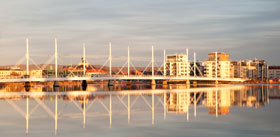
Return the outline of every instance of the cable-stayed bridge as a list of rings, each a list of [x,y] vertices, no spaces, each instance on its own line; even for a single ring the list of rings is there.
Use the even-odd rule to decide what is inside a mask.
[[[175,75],[177,76],[168,76],[166,73],[166,59],[165,50],[163,51],[164,53],[163,61],[161,66],[157,66],[157,70],[155,70],[157,64],[154,58],[154,48],[152,45],[152,52],[151,60],[145,68],[143,72],[146,72],[149,67],[151,70],[151,74],[147,75],[131,75],[131,68],[138,72],[137,68],[132,63],[130,57],[130,50],[128,46],[127,60],[125,64],[121,67],[117,73],[112,74],[112,56],[111,43],[109,43],[109,56],[108,58],[99,70],[103,69],[107,65],[110,71],[106,75],[98,76],[86,76],[86,61],[87,63],[85,44],[83,44],[83,54],[82,58],[83,70],[83,76],[77,76],[73,75],[69,76],[62,76],[64,77],[59,76],[58,59],[59,61],[58,54],[58,46],[56,38],[54,44],[55,50],[55,54],[46,61],[42,67],[39,67],[31,57],[30,59],[29,50],[29,41],[30,40],[26,39],[26,52],[25,56],[18,61],[15,65],[16,67],[25,60],[26,62],[26,73],[27,77],[14,77],[4,78],[0,79],[0,83],[15,82],[36,82],[59,81],[78,81],[99,80],[103,80],[114,81],[123,80],[127,81],[136,80],[151,80],[155,85],[155,80],[168,81],[176,80],[185,81],[188,83],[191,81],[214,81],[218,84],[218,81],[235,82],[242,82],[246,79],[236,78],[219,78],[217,70],[216,71],[215,77],[205,77],[200,70],[196,64],[196,55],[194,52],[194,65],[190,67],[190,72],[188,71],[186,76]],[[29,77],[30,69],[30,61],[38,68],[36,69],[42,70],[46,68],[49,63],[54,62],[55,70],[54,76],[50,77],[43,77],[45,76],[37,77]],[[123,69],[126,67],[127,69],[127,74],[123,73]],[[154,73],[159,71],[163,74],[161,76]],[[187,48],[186,50],[187,57],[189,54]],[[191,71],[193,74],[193,76],[189,76]],[[189,64],[189,59],[187,59],[187,64]],[[199,75],[197,75],[196,71],[199,71]]]

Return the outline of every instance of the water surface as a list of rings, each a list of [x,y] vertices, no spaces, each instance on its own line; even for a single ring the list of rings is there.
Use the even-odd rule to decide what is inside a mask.
[[[198,136],[212,137],[226,136],[230,137],[243,136],[253,137],[260,136],[267,137],[280,135],[280,106],[280,85],[228,85],[187,87],[184,85],[170,85],[167,87],[158,86],[154,87],[147,85],[135,85],[131,87],[122,86],[114,87],[108,87],[105,85],[90,85],[84,92],[80,86],[71,85],[73,86],[63,86],[55,89],[49,86],[34,86],[27,89],[20,86],[6,86],[0,88],[0,106],[1,110],[0,117],[0,137],[13,136],[13,137],[30,136],[59,136],[63,137],[104,136],[136,137],[149,136],[189,136],[193,137]]]

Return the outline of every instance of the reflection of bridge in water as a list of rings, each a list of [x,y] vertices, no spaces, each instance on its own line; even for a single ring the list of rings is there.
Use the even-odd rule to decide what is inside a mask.
[[[151,119],[151,123],[154,124],[156,120],[155,113],[162,113],[164,121],[168,118],[168,114],[172,115],[174,113],[181,115],[185,115],[188,122],[190,119],[190,112],[193,112],[192,116],[196,117],[197,115],[198,106],[204,107],[208,108],[208,114],[217,116],[224,114],[228,114],[230,106],[238,106],[257,107],[262,106],[269,102],[269,94],[267,86],[251,87],[241,86],[224,87],[215,87],[182,89],[160,90],[135,90],[111,92],[30,92],[0,92],[0,99],[7,102],[20,115],[26,120],[26,134],[29,134],[29,125],[30,119],[44,119],[46,114],[54,120],[54,126],[55,136],[57,133],[59,120],[68,117],[73,118],[81,118],[83,128],[86,128],[86,119],[96,117],[108,117],[108,124],[110,128],[113,123],[112,117],[115,115],[127,115],[127,121],[130,125],[132,116],[142,112],[146,113],[150,113]],[[65,104],[69,104],[66,106],[71,106],[72,110],[77,110],[80,112],[73,112],[69,113],[65,112]],[[46,113],[40,116],[32,117],[40,108]],[[25,108],[19,107],[19,101],[25,104]],[[95,109],[92,108],[95,104]]]

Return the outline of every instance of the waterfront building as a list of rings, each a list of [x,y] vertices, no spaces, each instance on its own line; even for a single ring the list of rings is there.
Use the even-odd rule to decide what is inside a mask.
[[[37,78],[41,78],[43,75],[43,70],[31,70],[30,69],[29,74],[31,78],[33,77]]]
[[[42,70],[42,73],[43,77],[55,77],[55,69],[54,71],[53,66],[49,66],[48,69],[46,69]],[[65,70],[59,68],[61,67],[59,65],[58,73],[58,77],[65,77],[67,73],[66,72]]]
[[[166,75],[169,76],[189,76],[190,74],[190,63],[188,61],[188,55],[186,54],[175,54],[173,55],[167,55],[166,63],[165,67],[166,65]]]
[[[10,68],[6,69],[1,69],[0,72],[0,78],[9,78],[16,77],[20,77],[26,74],[26,71],[24,71],[20,69],[13,69]]]
[[[78,65],[60,66],[58,68],[58,77],[83,77],[84,75],[84,62],[83,57]],[[85,60],[85,71],[86,75],[84,76],[90,77],[94,75],[104,75],[108,73],[102,69],[97,69],[93,67],[95,66],[89,65]],[[43,75],[46,77],[54,77],[55,75],[55,70],[54,70],[52,65],[50,65],[48,69],[43,70]]]
[[[265,60],[261,60],[254,58],[252,61],[254,64],[255,62],[256,68],[257,73],[255,78],[254,79],[260,80],[265,81],[263,80],[267,80],[268,69],[267,68],[267,64]]]
[[[280,66],[269,66],[268,69],[268,74],[269,80],[276,80],[280,79]]]
[[[231,63],[233,67],[234,75],[235,79],[236,78],[253,79],[257,77],[256,63],[252,62],[252,60],[244,61],[239,60],[241,61],[232,61]]]
[[[254,80],[266,80],[267,78],[267,65],[265,61],[264,60],[252,59],[254,60],[240,61],[232,61],[231,63],[234,69],[234,77],[237,78],[242,78]]]
[[[217,53],[213,52],[208,54],[208,60],[203,61],[204,70],[204,74],[206,77],[215,78],[217,73],[217,77],[220,78],[228,78],[233,77],[232,69],[231,65],[231,61],[229,59],[229,54],[225,53]]]
[[[90,77],[97,76],[103,76],[107,75],[107,72],[103,70],[95,69],[90,69],[86,70],[86,76]]]

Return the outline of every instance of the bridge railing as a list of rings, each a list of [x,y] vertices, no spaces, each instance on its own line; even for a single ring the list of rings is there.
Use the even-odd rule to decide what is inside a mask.
[[[129,75],[131,76],[125,75],[113,75],[111,76],[107,75],[103,75],[101,76],[96,76],[97,79],[98,78],[123,78],[146,78],[151,79],[152,77],[157,78],[167,78],[165,79],[179,78],[186,79],[184,78],[197,79],[203,79],[207,80],[211,79],[212,80],[216,80],[216,78],[207,77],[203,76],[172,76],[154,75],[155,76],[149,75]],[[6,80],[10,81],[14,79],[15,80],[25,80],[32,79],[30,80],[39,79],[54,79],[57,77],[53,76],[47,76],[35,77],[31,77],[13,76],[8,76],[10,77],[0,78],[0,80]],[[65,77],[61,76],[56,78],[79,78],[93,78],[93,80],[96,77],[87,76],[82,76],[84,77],[78,76],[71,76]],[[240,79],[241,80],[241,78],[217,78],[217,80],[228,80],[233,79],[231,80],[236,80]],[[244,81],[247,79],[242,79]]]
[[[30,77],[16,76],[10,76],[8,77],[4,77],[0,78],[1,79],[26,79],[41,78],[56,78],[55,76],[34,76]],[[104,75],[100,76],[93,76],[96,77],[152,77],[152,76],[153,75],[129,75],[131,76],[125,75],[113,75],[111,76],[107,75]],[[208,77],[202,76],[168,76],[158,75],[154,75],[153,77],[164,77],[169,78],[180,77],[178,78],[193,77],[206,78]],[[88,77],[88,78],[92,76],[71,76],[63,77],[65,76],[60,76],[58,77],[57,78],[79,78]]]

